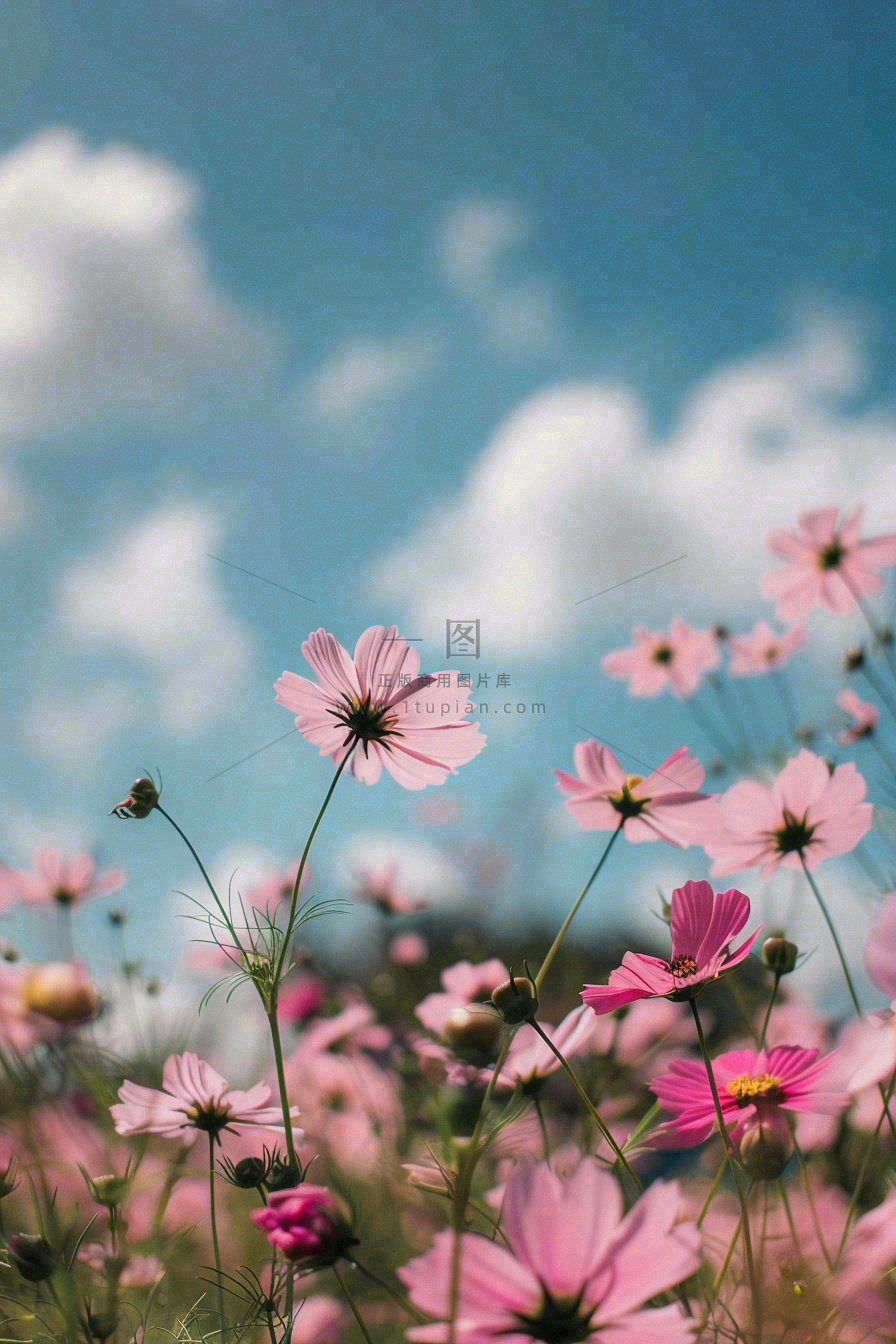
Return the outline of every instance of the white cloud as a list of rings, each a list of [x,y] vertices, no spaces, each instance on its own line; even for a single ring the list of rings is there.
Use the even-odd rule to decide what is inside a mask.
[[[134,692],[123,680],[114,678],[101,681],[83,690],[46,690],[38,695],[25,720],[23,734],[29,748],[37,754],[67,768],[76,769],[95,759],[131,719],[134,709]]]
[[[507,252],[523,243],[529,235],[530,223],[525,213],[513,202],[492,199],[474,198],[457,203],[443,217],[437,229],[437,256],[443,273],[450,283],[459,289],[469,289],[492,283],[497,267]]]
[[[426,332],[417,335],[390,339],[353,341],[336,350],[308,381],[299,393],[300,407],[315,418],[342,427],[400,397],[434,370],[439,354],[437,340]]]
[[[426,842],[387,832],[364,830],[351,835],[336,851],[332,865],[335,886],[350,896],[356,873],[361,869],[381,867],[396,864],[399,884],[408,895],[429,905],[454,905],[461,895],[462,879],[458,870],[440,850]]]
[[[221,714],[230,711],[246,679],[253,654],[249,630],[234,618],[219,590],[207,552],[215,550],[222,523],[212,510],[199,504],[172,503],[147,516],[118,535],[105,549],[69,566],[59,590],[58,618],[65,631],[80,643],[108,646],[133,657],[152,674],[158,689],[158,714],[165,731],[192,736]]]
[[[432,509],[403,545],[385,557],[372,578],[375,597],[401,605],[415,629],[441,630],[447,611],[479,616],[494,653],[546,652],[572,640],[585,621],[591,631],[603,619],[619,620],[620,600],[633,619],[702,603],[705,617],[731,617],[733,608],[757,603],[759,575],[773,563],[762,542],[772,526],[787,525],[806,507],[866,501],[869,527],[893,527],[892,504],[896,482],[896,417],[884,410],[846,411],[841,403],[863,387],[866,371],[863,349],[854,326],[815,318],[779,346],[718,370],[696,386],[684,404],[678,424],[666,442],[651,441],[645,407],[627,388],[594,382],[555,385],[525,401],[497,428],[457,497]],[[683,554],[688,558],[611,595],[585,603],[581,600]]]

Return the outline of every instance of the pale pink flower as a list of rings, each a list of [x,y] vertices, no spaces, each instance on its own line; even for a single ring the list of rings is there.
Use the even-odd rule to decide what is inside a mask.
[[[864,957],[866,970],[873,984],[891,999],[896,999],[896,892],[891,892],[886,897],[865,944]]]
[[[10,964],[0,960],[0,1043],[25,1054],[36,1045],[58,1040],[64,1035],[66,1028],[64,1023],[32,1008],[29,1003],[29,988],[32,975],[37,967],[24,961]]]
[[[653,997],[692,998],[696,990],[734,968],[749,955],[762,924],[734,951],[729,946],[750,917],[750,900],[745,894],[735,889],[715,894],[707,881],[691,881],[671,892],[671,913],[672,959],[667,961],[646,954],[626,952],[620,967],[611,972],[607,986],[586,985],[580,997],[598,1014],[610,1012],[636,1000]]]
[[[507,967],[499,960],[495,958],[477,964],[461,961],[443,971],[440,978],[445,992],[428,994],[414,1009],[415,1014],[424,1025],[436,1035],[441,1035],[452,1012],[475,1002],[481,1002],[489,999],[493,990],[507,978]]]
[[[699,1236],[694,1225],[677,1223],[681,1201],[676,1183],[655,1182],[624,1217],[621,1193],[614,1178],[591,1157],[583,1159],[567,1181],[542,1164],[521,1161],[507,1180],[501,1227],[507,1244],[476,1233],[464,1233],[461,1239],[459,1297],[455,1334],[459,1344],[485,1344],[498,1338],[516,1344],[552,1338],[604,1344],[683,1344],[693,1338],[698,1318],[689,1318],[679,1304],[643,1310],[645,1303],[686,1278],[699,1267]],[[441,1231],[430,1250],[396,1271],[415,1306],[441,1323],[409,1329],[408,1338],[421,1344],[443,1344],[449,1337],[453,1233]]]
[[[533,1029],[527,1031],[524,1024],[516,1033],[510,1045],[507,1056],[495,1084],[498,1089],[512,1090],[519,1085],[527,1092],[535,1091],[541,1082],[562,1067],[556,1055]],[[556,1028],[545,1022],[539,1021],[541,1028],[565,1058],[575,1056],[589,1047],[598,1025],[598,1018],[584,1004],[570,1012]],[[480,1081],[486,1086],[494,1070],[486,1067],[480,1071]]]
[[[353,659],[334,636],[318,628],[302,646],[302,653],[318,676],[318,684],[286,671],[275,685],[278,701],[297,715],[296,725],[304,736],[338,764],[351,749],[350,771],[360,781],[371,785],[379,779],[383,767],[405,788],[416,790],[441,782],[480,752],[486,741],[479,724],[465,720],[472,707],[463,688],[459,688],[457,671],[420,676],[419,653],[397,634],[397,627],[372,626],[359,637]]]
[[[111,1245],[97,1242],[83,1244],[76,1258],[97,1274],[105,1275],[111,1267],[111,1274],[122,1288],[152,1287],[161,1279],[165,1271],[164,1266],[157,1256],[150,1254],[132,1254],[127,1257],[122,1268],[120,1259],[115,1253]]]
[[[86,900],[118,890],[125,883],[126,875],[123,869],[117,868],[98,874],[95,861],[90,854],[70,856],[57,849],[45,847],[35,850],[33,871],[27,872],[0,866],[0,907],[18,902],[35,905],[56,904],[66,907],[83,904]]]
[[[850,745],[871,735],[877,727],[879,719],[879,711],[874,705],[861,699],[855,691],[847,687],[840,691],[836,697],[836,703],[843,711],[852,717],[853,722],[838,735],[838,741],[845,745]]]
[[[880,1332],[888,1341],[896,1335],[896,1304],[892,1291],[892,1272],[896,1259],[896,1191],[892,1191],[880,1205],[858,1219],[851,1230],[846,1245],[842,1269],[834,1278],[833,1287],[843,1313],[869,1331]]]
[[[380,912],[387,915],[415,913],[425,908],[426,902],[407,892],[406,884],[401,875],[401,866],[396,860],[390,863],[358,865],[355,871],[356,893],[361,900],[376,907]]]
[[[280,1130],[282,1126],[282,1110],[267,1104],[272,1090],[263,1082],[246,1091],[230,1089],[225,1079],[192,1051],[180,1055],[170,1055],[163,1068],[163,1090],[152,1089],[125,1080],[118,1092],[120,1103],[110,1106],[116,1132],[123,1135],[146,1133],[193,1142],[200,1131],[219,1137],[222,1129],[237,1133],[245,1126],[257,1126]],[[299,1110],[292,1106],[289,1113],[297,1115]]]
[[[770,876],[779,866],[801,868],[801,854],[810,870],[827,857],[851,851],[872,825],[872,804],[864,802],[866,783],[852,762],[840,764],[831,773],[824,759],[805,749],[789,760],[771,786],[754,780],[743,780],[730,787],[717,801],[714,824],[709,826],[703,848],[714,861],[710,874],[718,876],[758,866],[763,876]]]
[[[745,677],[756,676],[786,664],[795,652],[805,644],[805,628],[801,625],[793,625],[782,634],[778,635],[766,621],[758,620],[749,634],[731,636],[729,642],[731,653],[730,672],[732,676]]]
[[[706,671],[716,668],[721,660],[718,639],[713,629],[697,631],[680,618],[675,618],[668,632],[652,632],[641,626],[635,627],[633,632],[635,643],[633,647],[611,652],[601,659],[601,668],[611,676],[629,680],[629,692],[635,697],[653,697],[668,688],[679,698],[689,697],[697,690]]]
[[[819,1052],[788,1044],[761,1051],[747,1048],[726,1052],[713,1060],[713,1069],[724,1119],[735,1144],[739,1143],[748,1122],[779,1109],[834,1115],[845,1108],[848,1098],[826,1085],[833,1055],[819,1057]],[[668,1072],[649,1084],[664,1110],[675,1117],[652,1130],[648,1140],[651,1146],[685,1148],[703,1143],[717,1126],[716,1113],[706,1068],[702,1061],[683,1059],[674,1061]]]
[[[766,539],[767,546],[778,557],[788,562],[787,568],[768,572],[762,579],[761,590],[764,596],[777,602],[777,614],[781,620],[796,620],[818,603],[839,615],[848,612],[855,604],[855,594],[862,596],[879,591],[883,583],[878,571],[896,564],[896,533],[862,541],[860,537],[862,507],[838,523],[839,511],[836,506],[802,513],[795,530],[775,529]]]
[[[573,753],[576,775],[555,768],[559,790],[568,795],[564,804],[582,828],[588,830],[614,830],[621,825],[626,839],[634,843],[661,840],[683,847],[701,842],[707,809],[714,796],[697,791],[704,778],[704,768],[686,747],[681,747],[646,777],[626,773],[611,750],[592,738],[576,744]]]
[[[389,960],[395,965],[407,967],[421,965],[427,960],[429,953],[428,945],[425,940],[420,934],[413,932],[408,932],[395,936],[389,944],[388,953]]]
[[[299,1306],[292,1331],[290,1344],[341,1344],[349,1321],[349,1309],[341,1302],[327,1294],[319,1293],[304,1299]]]

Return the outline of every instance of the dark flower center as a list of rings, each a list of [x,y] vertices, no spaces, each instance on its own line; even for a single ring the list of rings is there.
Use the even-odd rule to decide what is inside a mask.
[[[523,1333],[545,1344],[580,1344],[592,1334],[590,1323],[594,1308],[581,1307],[581,1293],[577,1299],[555,1299],[547,1288],[543,1286],[543,1301],[538,1315],[530,1317],[518,1314],[519,1330],[513,1328],[505,1332],[509,1334]]]
[[[342,696],[342,709],[328,711],[338,722],[344,724],[349,731],[346,742],[357,739],[364,743],[365,753],[369,741],[384,743],[397,733],[397,717],[387,704],[372,704],[370,691],[363,700]]]
[[[696,960],[691,956],[686,954],[682,954],[670,960],[669,969],[672,975],[679,978],[684,978],[692,975],[696,973],[698,968]]]
[[[74,894],[63,887],[59,887],[53,893],[53,899],[59,906],[69,906],[73,904],[75,900]]]
[[[668,644],[660,644],[654,651],[652,655],[652,660],[657,663],[667,665],[671,663],[673,658],[673,650]]]
[[[226,1106],[220,1108],[213,1105],[201,1106],[197,1104],[190,1108],[186,1113],[193,1127],[199,1130],[216,1136],[226,1127],[230,1112],[230,1108]]]
[[[784,825],[771,833],[779,853],[783,855],[793,852],[802,853],[811,842],[816,828],[808,823],[805,816],[800,820],[786,810],[783,811]]]
[[[620,816],[625,820],[636,817],[642,813],[651,800],[647,798],[639,799],[633,797],[632,790],[643,781],[641,776],[631,775],[627,779],[620,793],[614,796],[610,796],[608,800]]]
[[[846,553],[838,538],[836,538],[819,553],[818,559],[820,568],[826,571],[833,570],[838,568]]]

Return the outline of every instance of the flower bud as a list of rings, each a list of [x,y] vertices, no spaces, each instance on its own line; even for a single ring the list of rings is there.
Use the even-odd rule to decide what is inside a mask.
[[[36,966],[28,973],[23,986],[24,1005],[29,1011],[39,1013],[61,1024],[74,1026],[87,1021],[96,1015],[100,1007],[100,996],[81,966],[74,963],[50,963]]]
[[[315,1269],[334,1264],[353,1245],[358,1244],[343,1207],[325,1186],[303,1185],[295,1189],[275,1191],[270,1195],[267,1206],[252,1212],[252,1220],[265,1231],[270,1242],[281,1250],[286,1259],[306,1269]]]
[[[4,961],[12,964],[18,962],[20,958],[20,953],[14,946],[9,944],[4,946],[2,954]]]
[[[258,1187],[265,1178],[267,1171],[267,1165],[263,1159],[251,1156],[242,1159],[235,1164],[232,1174],[232,1183],[240,1188],[249,1189]]]
[[[443,1030],[443,1036],[447,1044],[457,1051],[488,1051],[496,1044],[504,1021],[491,1005],[474,1004],[454,1009],[448,1017]]]
[[[127,797],[111,809],[109,815],[115,815],[121,819],[131,818],[136,819],[146,818],[157,804],[159,799],[159,792],[153,781],[147,777],[141,777],[136,780]]]
[[[717,640],[721,642],[727,641],[730,637],[730,629],[722,623],[714,625],[713,632]]]
[[[19,1183],[18,1176],[17,1161],[14,1155],[12,1156],[4,1171],[0,1175],[0,1201],[15,1191]]]
[[[781,1176],[794,1152],[793,1141],[786,1118],[779,1108],[775,1107],[761,1108],[746,1122],[739,1146],[741,1163],[750,1177],[758,1181],[771,1181]]]
[[[516,1025],[533,1020],[537,1014],[539,1002],[536,988],[532,980],[525,976],[512,977],[498,985],[492,992],[491,999],[507,1025]]]
[[[865,661],[865,656],[864,649],[860,646],[853,646],[848,649],[844,658],[844,671],[848,673],[862,668]]]
[[[99,1344],[104,1344],[113,1337],[118,1326],[118,1313],[111,1309],[100,1309],[94,1310],[88,1301],[83,1320],[83,1324],[90,1339]]]
[[[111,1208],[122,1203],[129,1187],[127,1177],[122,1177],[115,1174],[105,1174],[92,1179],[82,1167],[80,1167],[92,1199],[103,1207]]]
[[[52,1276],[55,1266],[55,1255],[50,1245],[43,1236],[23,1233],[13,1233],[8,1237],[7,1248],[10,1262],[24,1279],[30,1282],[41,1282]]]
[[[798,955],[798,946],[781,936],[771,936],[762,944],[761,955],[764,964],[778,976],[791,973],[795,968]]]
[[[274,1192],[286,1191],[297,1187],[302,1179],[302,1173],[296,1165],[281,1161],[276,1161],[273,1166],[270,1175],[266,1181],[269,1191]]]

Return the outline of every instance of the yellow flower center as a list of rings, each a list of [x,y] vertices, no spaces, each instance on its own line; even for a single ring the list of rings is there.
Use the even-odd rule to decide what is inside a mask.
[[[781,1080],[776,1076],[766,1073],[756,1075],[742,1074],[735,1077],[726,1084],[726,1091],[735,1098],[739,1105],[744,1106],[758,1099],[775,1100],[781,1091]]]

